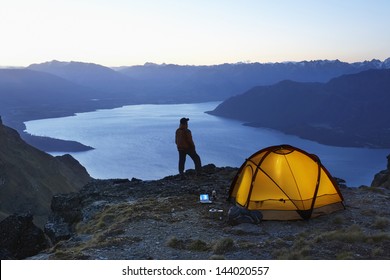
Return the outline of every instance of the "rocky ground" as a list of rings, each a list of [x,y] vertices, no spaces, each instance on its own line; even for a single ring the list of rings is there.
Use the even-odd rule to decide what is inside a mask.
[[[46,228],[46,232],[64,239],[31,259],[105,259],[116,260],[153,259],[319,259],[390,259],[390,187],[371,187],[349,188],[341,185],[341,191],[345,200],[346,209],[306,221],[262,221],[259,225],[250,224],[230,225],[227,221],[227,212],[232,205],[226,201],[229,186],[238,169],[229,167],[219,168],[209,165],[204,168],[203,176],[197,177],[192,171],[187,171],[187,179],[182,180],[177,176],[170,176],[157,181],[125,180],[96,180],[86,185],[80,193],[56,197],[53,201],[54,213]],[[199,204],[199,193],[212,193],[214,189],[217,194],[217,200],[211,204]],[[223,215],[214,215],[209,212],[212,208],[223,210]],[[59,230],[58,224],[62,222],[65,229]]]

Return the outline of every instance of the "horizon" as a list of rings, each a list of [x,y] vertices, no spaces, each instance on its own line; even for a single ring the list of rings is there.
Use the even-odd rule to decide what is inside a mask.
[[[27,68],[32,65],[36,65],[55,62],[62,63],[66,64],[67,63],[93,64],[113,69],[118,68],[126,67],[130,67],[145,66],[149,64],[152,65],[163,66],[167,65],[186,66],[191,67],[216,66],[228,64],[232,65],[247,64],[272,64],[281,63],[279,64],[288,63],[315,62],[318,61],[338,61],[342,63],[351,63],[349,64],[367,62],[378,60],[376,61],[384,62],[389,59],[390,61],[390,56],[382,60],[375,58],[365,60],[348,62],[349,61],[345,61],[338,59],[315,59],[309,60],[291,61],[269,62],[247,61],[230,62],[226,62],[215,64],[201,64],[197,65],[193,64],[182,64],[168,63],[164,62],[162,63],[146,62],[142,64],[129,65],[113,66],[109,66],[93,62],[81,61],[69,60],[71,61],[62,61],[55,59],[49,61],[37,62],[24,66],[4,65],[0,65],[0,69],[22,69]]]
[[[0,47],[0,67],[26,67],[31,64],[55,60],[62,61],[75,61],[115,67],[143,65],[146,63],[202,66],[241,63],[275,63],[320,60],[338,60],[349,63],[378,59],[382,61],[390,57],[390,34],[384,32],[390,25],[390,19],[387,14],[390,9],[390,2],[385,0],[307,1],[303,0],[291,1],[286,0],[270,1],[247,0],[243,1],[216,0],[212,1],[200,0],[133,1],[115,0],[111,1],[95,0],[53,0],[2,0],[2,8],[0,12],[0,31],[2,35],[2,43]]]

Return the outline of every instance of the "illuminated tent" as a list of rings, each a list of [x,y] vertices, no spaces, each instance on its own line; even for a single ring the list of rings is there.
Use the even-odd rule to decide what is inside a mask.
[[[307,219],[339,210],[345,209],[342,195],[335,181],[316,155],[310,154],[298,148],[293,147],[289,145],[282,145],[280,146],[274,146],[263,149],[255,153],[246,160],[240,168],[231,185],[229,195],[229,199],[233,201],[238,205],[246,208],[249,210],[260,210],[263,215],[263,220],[282,220]]]

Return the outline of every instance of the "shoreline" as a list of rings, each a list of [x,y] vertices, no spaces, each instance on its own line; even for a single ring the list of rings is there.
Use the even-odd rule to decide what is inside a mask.
[[[34,147],[45,152],[62,152],[66,153],[77,152],[83,152],[87,151],[94,150],[94,148],[76,141],[58,139],[49,137],[32,135],[26,132],[22,132],[21,135],[22,139]]]

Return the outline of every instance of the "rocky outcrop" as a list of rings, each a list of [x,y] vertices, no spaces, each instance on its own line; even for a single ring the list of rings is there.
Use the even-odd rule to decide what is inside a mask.
[[[46,238],[42,230],[33,224],[33,216],[28,214],[23,215],[12,215],[0,222],[0,257],[2,260],[9,259],[23,259],[37,254],[48,247],[49,243]]]
[[[383,170],[376,174],[371,184],[371,187],[382,187],[389,188],[390,190],[390,153],[387,157],[388,162],[387,163],[387,169]]]
[[[145,259],[285,259],[390,259],[390,225],[388,204],[390,197],[390,189],[369,187],[351,188],[340,186],[347,209],[306,221],[259,221],[253,224],[253,219],[233,226],[229,220],[229,210],[234,209],[232,203],[227,201],[230,185],[238,169],[229,167],[218,167],[208,165],[203,167],[203,174],[197,177],[194,170],[186,171],[186,179],[182,180],[179,176],[170,176],[154,181],[144,181],[132,179],[93,180],[77,192],[54,196],[51,207],[53,211],[45,228],[46,233],[56,245],[31,259],[131,259],[136,260]],[[216,194],[212,204],[199,203],[199,193]]]
[[[48,221],[45,225],[44,230],[45,232],[52,242],[54,244],[61,240],[65,240],[70,238],[74,231],[74,225],[81,221],[82,216],[81,209],[81,204],[80,197],[78,193],[72,193],[66,194],[55,195],[52,200],[51,207],[52,213],[49,217]]]

